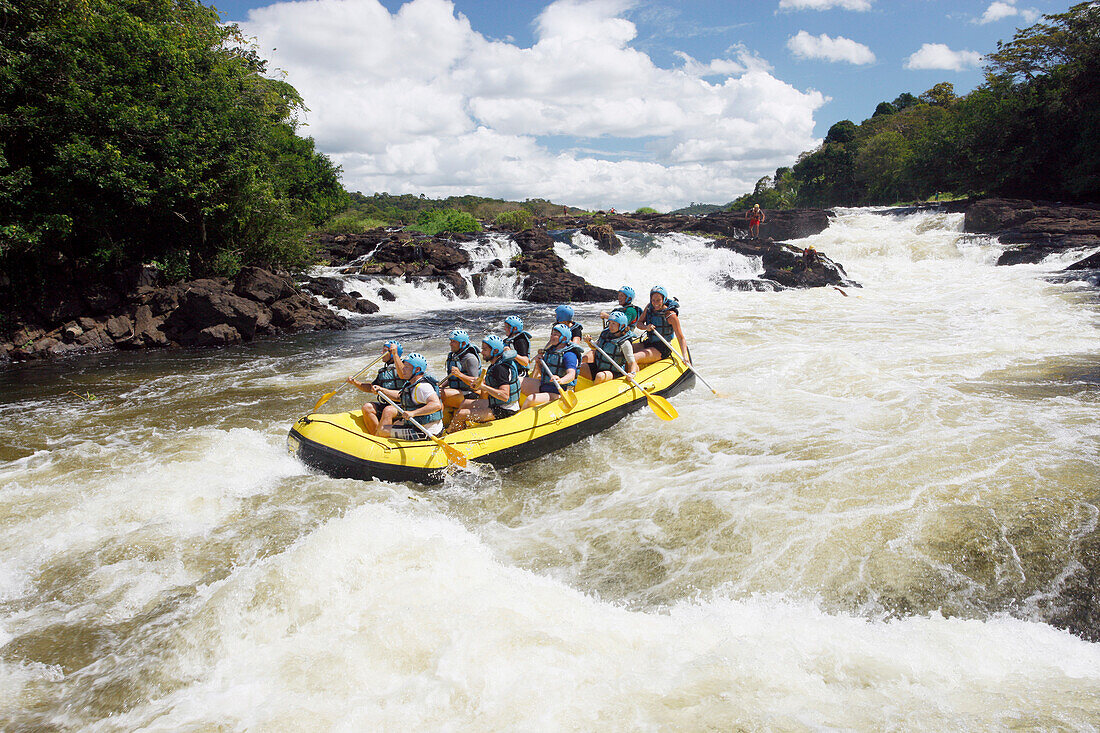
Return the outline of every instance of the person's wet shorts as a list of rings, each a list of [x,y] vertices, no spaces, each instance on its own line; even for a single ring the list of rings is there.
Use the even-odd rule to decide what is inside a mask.
[[[508,409],[503,406],[497,405],[491,405],[490,408],[495,419],[503,419],[517,414],[518,410],[518,406],[514,409]]]

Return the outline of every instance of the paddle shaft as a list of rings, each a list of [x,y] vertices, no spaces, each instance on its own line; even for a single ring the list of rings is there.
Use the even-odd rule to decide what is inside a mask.
[[[390,405],[396,408],[404,419],[411,423],[425,435],[437,442],[443,442],[435,436],[431,434],[414,418],[405,410],[386,395],[380,392],[375,392],[378,396]]]
[[[562,398],[565,398],[565,392],[559,382],[552,379],[552,375],[549,368],[541,357],[537,357],[537,361],[541,364],[542,369],[546,372],[547,379],[553,383]]]
[[[658,339],[668,347],[670,351],[676,358],[696,375],[716,396],[718,393],[705,379],[692,364],[681,357],[667,340],[655,329],[651,333],[657,336]]]
[[[350,382],[346,380],[333,391],[322,396],[322,398],[315,404],[314,411],[330,399],[342,389],[342,388]],[[357,373],[350,378],[355,379],[367,371],[383,358],[385,354],[380,355]]]
[[[399,411],[403,418],[414,425],[417,428],[428,438],[438,445],[443,449],[449,460],[457,463],[461,466],[465,466],[467,462],[467,458],[463,453],[427,431],[424,427],[405,410],[383,393],[377,392],[379,397]]]
[[[591,343],[592,348],[603,356],[622,376],[627,378],[631,383],[648,397],[654,396],[642,387],[633,376],[627,372],[605,352],[598,346],[594,343]]]
[[[645,395],[649,408],[663,420],[670,421],[677,418],[678,414],[673,406],[664,398],[644,389],[633,376],[628,373],[600,348],[593,342],[592,347],[604,357],[622,376],[626,377],[631,384]]]

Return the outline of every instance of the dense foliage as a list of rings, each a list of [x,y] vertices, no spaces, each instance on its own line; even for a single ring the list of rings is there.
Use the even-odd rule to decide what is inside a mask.
[[[416,223],[406,227],[411,230],[434,236],[445,232],[460,233],[476,232],[481,231],[481,227],[477,220],[469,213],[452,209],[437,209],[423,211],[418,215]]]
[[[493,223],[498,227],[514,231],[522,231],[531,228],[533,221],[533,217],[530,211],[523,209],[514,209],[500,213],[496,216]]]
[[[878,105],[872,117],[857,125],[847,119],[832,125],[821,147],[800,156],[797,163],[759,181],[754,192],[729,203],[728,208],[743,209],[756,202],[767,208],[875,204],[984,193],[1067,200],[1096,200],[1100,194],[1100,66],[1100,1],[1076,4],[1064,13],[1044,16],[1044,21],[1022,30],[986,58],[986,81],[966,97],[957,97],[950,83],[940,83],[917,97],[908,93]]]
[[[347,204],[335,165],[295,132],[303,101],[288,83],[264,76],[265,64],[245,43],[236,26],[220,24],[217,11],[193,0],[0,0],[0,258],[15,290],[27,289],[59,268],[92,273],[139,261],[158,260],[176,275],[218,273],[230,274],[243,263],[300,265],[310,258],[304,234]]]
[[[350,194],[350,202],[347,208],[328,221],[323,228],[331,232],[361,231],[375,226],[415,224],[422,213],[427,211],[449,209],[465,212],[477,219],[493,222],[500,215],[511,211],[522,210],[533,216],[548,216],[563,213],[563,209],[576,214],[580,209],[566,207],[538,198],[517,202],[469,195],[448,197],[443,199],[428,198],[423,195],[378,193],[368,196],[355,192]]]

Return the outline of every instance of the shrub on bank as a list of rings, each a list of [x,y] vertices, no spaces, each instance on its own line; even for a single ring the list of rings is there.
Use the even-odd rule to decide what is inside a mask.
[[[418,217],[416,224],[410,225],[407,229],[434,236],[445,232],[460,233],[481,231],[481,226],[471,214],[453,209],[443,209],[422,212]]]
[[[533,218],[529,211],[521,209],[515,209],[501,213],[494,219],[494,224],[499,227],[513,231],[523,231],[532,227]]]

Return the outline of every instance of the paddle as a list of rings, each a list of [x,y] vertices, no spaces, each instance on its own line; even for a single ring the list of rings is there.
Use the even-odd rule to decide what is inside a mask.
[[[350,382],[345,380],[341,385],[331,392],[324,393],[315,405],[312,411],[314,413],[345,386]],[[380,355],[352,377],[352,379],[355,379],[371,368],[375,364],[385,356],[385,353]]]
[[[466,455],[452,446],[446,443],[441,439],[431,434],[417,421],[406,411],[384,394],[380,392],[375,392],[379,397],[397,409],[405,420],[409,422],[417,428],[426,436],[442,448],[451,463],[455,463],[461,467],[465,467],[468,462]]]
[[[695,374],[712,392],[716,396],[723,396],[709,384],[693,365],[682,358],[672,346],[657,330],[653,330],[651,333],[657,336],[658,339],[668,347],[672,355]]]
[[[565,391],[557,381],[550,380],[555,386],[560,395],[564,407],[564,411],[568,412],[576,406],[578,399],[574,391],[572,390]],[[541,358],[536,358],[546,373],[548,379],[550,372],[549,368]]]
[[[592,347],[604,357],[617,371],[646,396],[648,405],[662,420],[670,421],[678,418],[678,413],[672,405],[664,398],[644,389],[633,376],[628,373],[593,342]]]

